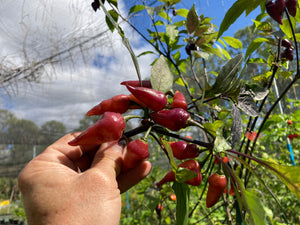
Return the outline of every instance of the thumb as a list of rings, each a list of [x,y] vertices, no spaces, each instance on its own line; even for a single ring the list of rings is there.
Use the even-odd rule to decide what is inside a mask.
[[[95,155],[92,163],[91,168],[97,169],[106,174],[114,178],[116,178],[119,174],[121,169],[122,163],[122,161],[123,147],[118,144],[118,142],[109,142],[101,144],[101,145]]]

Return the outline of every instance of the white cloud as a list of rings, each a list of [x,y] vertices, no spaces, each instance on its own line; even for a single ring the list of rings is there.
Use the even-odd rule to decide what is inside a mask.
[[[65,60],[55,66],[45,66],[45,70],[39,83],[19,83],[13,87],[8,104],[5,93],[1,93],[1,108],[10,106],[11,110],[17,117],[31,120],[39,125],[50,120],[57,120],[62,122],[70,129],[77,127],[79,121],[87,110],[102,100],[117,94],[128,92],[119,84],[122,80],[137,79],[136,73],[130,55],[121,42],[117,32],[112,35],[109,31],[103,38],[82,47],[90,46],[89,50],[85,52],[83,58],[79,47],[65,53],[61,57],[72,56],[72,59]],[[0,25],[4,24],[0,30],[0,61],[13,62],[18,66],[27,61],[38,61],[65,49],[81,41],[86,40],[106,29],[103,13],[94,13],[88,1],[70,0],[66,1],[56,0],[25,0],[21,1],[13,0],[1,0],[0,5]],[[146,56],[139,60],[144,79],[150,74],[149,64],[154,60],[151,56]],[[93,67],[93,62],[98,54],[102,68]],[[140,49],[133,49],[138,53],[147,50],[147,46]],[[136,41],[138,37],[131,37],[131,40]],[[125,32],[130,28],[124,25]]]

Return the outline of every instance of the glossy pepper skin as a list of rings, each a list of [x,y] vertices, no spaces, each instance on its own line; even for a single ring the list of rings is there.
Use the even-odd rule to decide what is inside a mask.
[[[155,122],[173,131],[178,131],[181,129],[186,127],[187,126],[187,122],[190,117],[189,113],[183,109],[179,108],[174,108],[176,109],[167,110],[163,110],[155,112],[152,112],[150,116],[154,121]]]
[[[177,141],[179,142],[174,142],[170,143],[171,149],[172,147],[173,156],[178,159],[181,160],[195,158],[199,155],[198,146],[195,144],[188,144],[187,142],[181,141]]]
[[[133,95],[141,102],[147,106],[150,110],[157,111],[161,110],[165,107],[167,103],[167,99],[164,93],[160,91],[155,90],[150,88],[142,87],[134,87],[127,85],[126,86],[127,88],[131,93]]]
[[[187,105],[186,100],[184,96],[181,92],[177,91],[176,91],[173,98],[173,102],[171,103],[171,107],[174,108],[181,108],[185,110],[187,110]]]
[[[121,82],[121,85],[128,85],[133,87],[143,87],[152,88],[152,85],[150,80],[143,80],[142,79],[141,84],[139,80],[127,80],[129,81],[125,81]],[[141,85],[142,82],[142,86]]]
[[[220,175],[216,173],[214,173],[208,178],[208,182],[209,184],[206,199],[206,204],[207,208],[209,208],[215,205],[218,201],[223,192],[227,185],[227,180],[225,175]]]
[[[105,100],[104,100],[97,105],[95,106],[86,113],[87,116],[96,115],[101,115],[105,112],[116,112],[121,114],[126,112],[129,108],[130,104],[131,101],[129,96],[128,95],[120,94],[122,95],[117,95],[109,99]]]
[[[122,171],[127,171],[132,168],[133,168],[137,165],[142,161],[148,158],[149,156],[148,144],[144,141],[140,139],[136,139],[128,143],[123,159]]]
[[[286,0],[285,3],[287,9],[290,15],[294,17],[296,16],[297,8],[297,0]]]
[[[284,59],[291,61],[292,61],[294,57],[293,56],[293,49],[291,48],[286,48],[281,54],[281,58]]]
[[[122,136],[123,132],[125,128],[125,122],[121,114],[112,112],[105,112],[102,117],[101,119],[100,119],[94,124],[89,127],[78,136],[76,138],[69,142],[69,145],[73,146],[80,145],[99,145],[106,142],[119,140]]]
[[[271,18],[272,18],[277,22],[282,25],[283,24],[282,21],[282,17],[275,3],[271,0],[267,0],[265,5],[267,13],[269,14]]]
[[[198,162],[194,160],[190,159],[190,160],[185,161],[178,165],[178,167],[184,168],[192,171],[196,173],[197,175],[196,177],[189,180],[184,183],[186,183],[193,186],[198,186],[200,185],[202,180],[202,176],[200,172],[200,167]],[[175,180],[175,173],[171,170],[166,174],[162,180],[157,183],[157,187],[159,187],[168,182],[176,181]]]
[[[281,44],[283,47],[294,49],[294,48],[288,39],[282,39]]]

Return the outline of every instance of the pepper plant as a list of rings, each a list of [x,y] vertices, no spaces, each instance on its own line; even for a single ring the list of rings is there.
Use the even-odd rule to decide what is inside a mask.
[[[142,32],[129,21],[118,9],[118,0],[101,1],[95,0],[92,4],[94,11],[104,11],[108,28],[113,32],[118,32],[130,54],[137,73],[137,80],[121,82],[130,95],[119,95],[103,101],[89,111],[87,115],[104,115],[100,120],[85,131],[76,139],[69,143],[73,145],[99,144],[106,140],[124,141],[129,145],[123,156],[124,170],[130,170],[137,163],[151,155],[153,143],[157,145],[164,156],[168,160],[170,169],[162,178],[154,178],[149,184],[149,189],[161,196],[170,192],[170,186],[176,197],[176,216],[168,224],[196,224],[194,215],[205,207],[212,213],[214,209],[224,208],[225,221],[229,224],[267,224],[267,213],[261,197],[253,187],[252,182],[259,185],[260,192],[264,192],[280,210],[282,214],[281,222],[289,224],[289,219],[280,199],[262,178],[269,174],[278,178],[299,201],[300,193],[299,167],[291,165],[290,161],[278,160],[278,157],[264,156],[271,147],[260,145],[260,140],[265,138],[264,133],[270,133],[270,129],[274,129],[274,123],[284,121],[284,130],[290,130],[293,124],[293,138],[298,138],[299,126],[299,113],[294,115],[294,122],[288,122],[284,116],[276,116],[276,108],[279,102],[283,100],[299,79],[299,56],[298,52],[296,26],[300,21],[299,2],[288,0],[265,1],[257,0],[252,1],[236,0],[224,17],[219,29],[211,22],[211,18],[199,13],[194,4],[188,8],[180,8],[181,0],[161,0],[153,2],[142,0],[129,9],[128,16],[137,16],[141,12],[146,13],[152,24],[147,30],[147,34]],[[246,50],[242,50],[242,42],[234,37],[223,36],[224,32],[245,12],[246,16],[255,10],[258,14],[253,24],[259,36],[251,42]],[[120,25],[120,21],[126,22],[152,47],[152,51],[145,52],[137,57],[132,50],[130,43]],[[153,54],[157,56],[152,64],[150,80],[142,76],[139,69],[138,59],[146,54]],[[277,98],[272,97],[274,82],[280,75],[289,81]],[[218,71],[209,71],[208,64],[210,60],[217,57],[223,62]],[[153,206],[161,222],[163,208],[158,200]],[[247,68],[253,64],[258,65],[257,73],[250,76],[246,74]],[[138,125],[131,129],[125,129],[124,123],[136,119]],[[256,51],[262,46],[269,51],[261,58]],[[197,193],[196,201],[190,202],[191,197],[195,200],[194,193]],[[281,150],[278,154],[292,154]],[[123,132],[122,137],[116,130]],[[232,47],[237,53],[232,54]],[[275,21],[270,24],[270,18]]]

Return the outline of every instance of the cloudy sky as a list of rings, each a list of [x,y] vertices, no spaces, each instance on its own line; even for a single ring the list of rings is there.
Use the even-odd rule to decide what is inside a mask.
[[[128,92],[119,83],[124,80],[137,79],[136,73],[129,54],[116,33],[105,32],[107,28],[103,19],[103,13],[95,13],[90,6],[92,0],[0,0],[0,63],[12,69],[22,66],[29,66],[33,63],[42,61],[60,52],[65,51],[57,57],[53,57],[52,61],[61,60],[56,64],[44,64],[42,75],[38,83],[14,81],[9,87],[0,89],[0,109],[8,109],[18,117],[33,120],[38,126],[49,120],[57,120],[63,122],[69,130],[78,127],[78,122],[83,116],[85,112],[100,101],[118,94]],[[197,1],[201,7],[207,7],[207,16],[216,17],[216,7],[224,14],[234,1],[228,0],[226,6],[222,0],[205,1]],[[139,59],[143,79],[150,76],[150,64],[154,57],[149,55]],[[127,26],[123,25],[124,30],[132,43],[139,43],[139,39]],[[151,48],[146,45],[135,45],[134,51],[138,54]],[[124,10],[124,4],[119,0],[119,8]],[[220,21],[214,21],[215,25],[223,19],[218,15]]]

